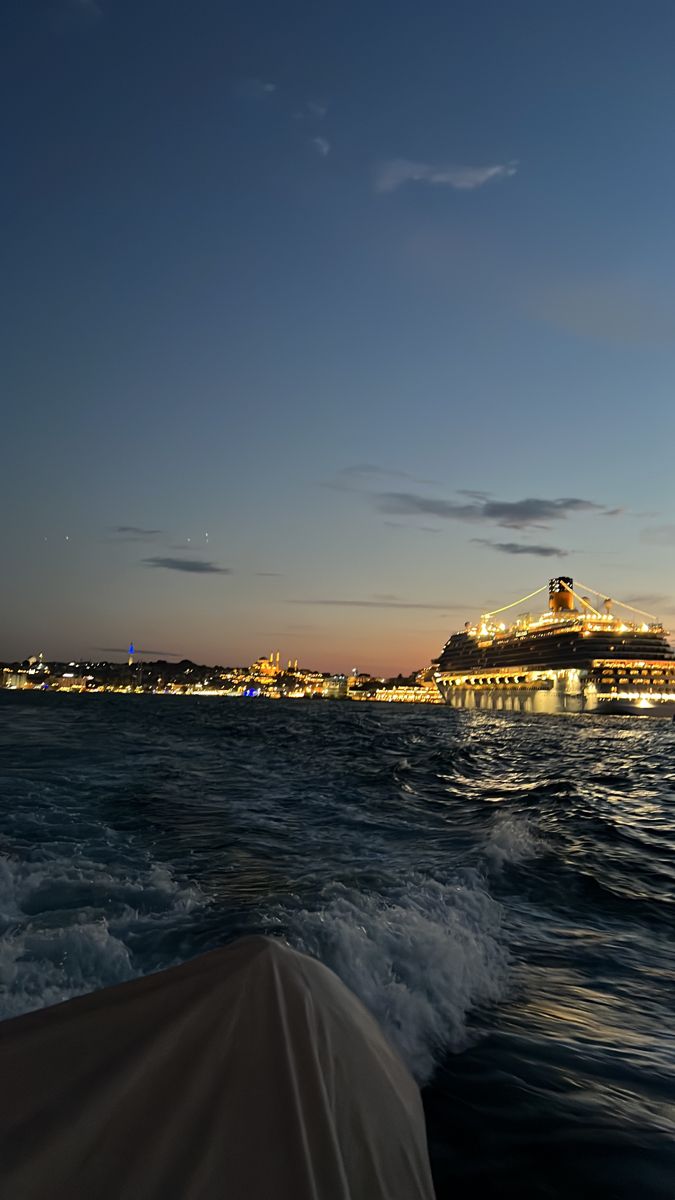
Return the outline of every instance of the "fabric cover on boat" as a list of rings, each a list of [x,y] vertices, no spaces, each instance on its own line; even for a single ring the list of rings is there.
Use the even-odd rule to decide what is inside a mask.
[[[274,939],[249,937],[171,969],[0,1023],[0,1194],[4,1200],[362,1200],[433,1200],[421,1101],[417,1087],[369,1012],[327,967]]]

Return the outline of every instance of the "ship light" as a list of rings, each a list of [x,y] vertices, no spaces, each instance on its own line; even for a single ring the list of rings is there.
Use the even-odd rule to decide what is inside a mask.
[[[654,706],[652,704],[644,695],[639,702],[638,707],[642,709],[648,709]]]

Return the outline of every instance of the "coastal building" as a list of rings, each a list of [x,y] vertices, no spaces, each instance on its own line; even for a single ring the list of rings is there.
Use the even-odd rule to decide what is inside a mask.
[[[348,688],[348,676],[339,674],[331,676],[324,680],[322,692],[323,696],[328,699],[346,699]]]
[[[2,674],[2,687],[14,690],[19,690],[31,688],[35,686],[35,680],[24,670],[14,670],[9,667],[4,667]]]

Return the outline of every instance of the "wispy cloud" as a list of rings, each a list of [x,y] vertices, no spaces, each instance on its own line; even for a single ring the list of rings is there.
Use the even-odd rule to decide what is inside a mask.
[[[433,480],[420,479],[408,472],[403,470],[384,467],[380,465],[368,463],[348,465],[341,469],[338,474],[347,478],[364,479],[371,477],[385,477],[405,479],[420,484],[434,484]]]
[[[299,121],[318,121],[323,120],[327,113],[327,106],[321,102],[314,100],[309,100],[299,109],[294,114],[295,119]]]
[[[441,532],[440,528],[423,525],[412,525],[401,522],[385,519],[383,524],[391,528],[402,529],[408,532],[418,531],[432,534],[436,534]]]
[[[662,526],[647,528],[642,531],[640,536],[642,541],[648,544],[660,546],[670,546],[675,545],[675,524],[668,524]]]
[[[119,525],[111,528],[111,532],[115,540],[124,541],[151,541],[160,535],[162,531],[157,529],[149,529],[132,525]]]
[[[277,85],[270,81],[265,81],[258,78],[248,78],[239,80],[235,83],[234,88],[236,95],[243,99],[258,100],[268,98],[277,91]]]
[[[182,559],[171,557],[158,557],[143,558],[143,563],[148,567],[188,573],[203,574],[231,574],[231,568],[221,567],[210,561],[199,559]]]
[[[471,538],[472,542],[486,546],[496,551],[512,555],[532,555],[545,558],[552,557],[566,557],[570,552],[559,548],[551,546],[509,542],[496,542],[489,539],[479,538]]]
[[[625,597],[625,603],[639,607],[644,610],[648,610],[655,615],[659,612],[673,612],[672,599],[669,595],[660,593],[656,594],[652,593],[646,594],[630,594]]]
[[[331,146],[327,139],[320,136],[316,136],[311,139],[311,144],[319,155],[322,157],[326,157],[330,152]]]
[[[386,492],[375,495],[373,499],[378,510],[387,514],[413,516],[425,515],[468,522],[492,522],[505,528],[524,529],[528,527],[547,528],[550,521],[564,519],[573,514],[583,512],[604,512],[606,507],[587,500],[575,498],[564,498],[551,500],[531,498],[510,502],[479,498],[468,504],[406,492]]]
[[[380,192],[391,192],[410,182],[418,182],[435,185],[445,185],[457,190],[472,190],[483,186],[489,182],[515,175],[517,168],[517,162],[480,166],[458,165],[438,165],[399,158],[384,161],[377,166],[375,174],[375,189]]]
[[[174,658],[179,659],[183,657],[180,652],[170,652],[165,650],[149,649],[139,649],[137,646],[134,651],[135,656],[144,655],[142,656],[154,655],[160,658]],[[99,647],[94,647],[94,650],[98,653],[128,654],[128,647],[119,648]]]
[[[652,346],[670,344],[675,340],[675,296],[672,290],[656,291],[653,283],[629,277],[560,279],[556,272],[552,272],[541,285],[532,289],[526,303],[531,317],[572,335],[615,343]]]
[[[419,478],[403,470],[395,469],[369,463],[362,463],[350,465],[340,469],[333,479],[321,481],[320,486],[334,491],[366,492],[379,481],[386,479],[396,479],[423,486],[435,485],[437,481]]]
[[[411,602],[394,599],[359,599],[322,598],[318,599],[302,599],[290,600],[289,603],[301,605],[339,607],[371,608],[378,609],[385,608],[411,610],[409,609],[423,609],[449,611],[457,606],[444,603]]]

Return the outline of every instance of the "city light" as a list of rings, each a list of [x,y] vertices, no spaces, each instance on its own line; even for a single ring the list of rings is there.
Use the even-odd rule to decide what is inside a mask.
[[[249,665],[233,667],[201,666],[191,662],[137,662],[131,653],[126,662],[47,663],[42,656],[17,664],[5,664],[0,673],[0,687],[9,690],[35,690],[59,693],[86,693],[147,694],[173,696],[236,697],[247,699],[300,699],[441,703],[431,666],[410,675],[384,679],[354,669],[349,675],[324,672],[299,666],[297,659],[287,659],[287,666],[283,666],[280,651],[274,651]]]

